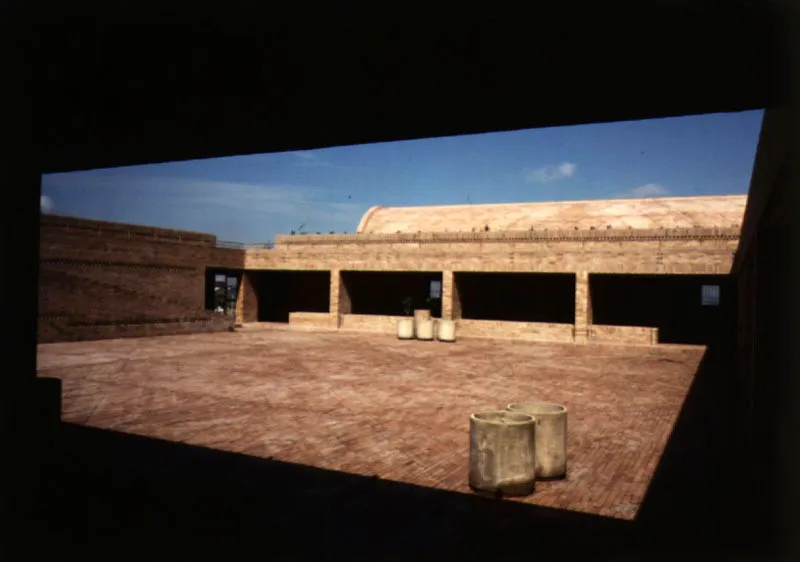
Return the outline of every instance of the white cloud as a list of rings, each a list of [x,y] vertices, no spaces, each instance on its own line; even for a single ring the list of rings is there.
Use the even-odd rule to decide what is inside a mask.
[[[54,209],[54,204],[51,198],[45,195],[40,195],[40,209],[42,213],[51,213]]]
[[[297,165],[305,167],[332,167],[333,165],[329,161],[321,159],[317,153],[312,151],[300,151],[292,153],[298,160]]]
[[[546,183],[563,179],[574,177],[577,167],[576,163],[564,162],[556,165],[549,165],[535,170],[525,169],[523,173],[525,181],[531,183]]]
[[[638,198],[645,198],[665,196],[669,194],[669,190],[661,185],[653,183],[649,183],[636,187],[620,195],[623,196]]]
[[[366,209],[362,205],[330,201],[331,192],[325,188],[271,184],[258,184],[160,176],[130,176],[109,169],[97,172],[47,175],[42,179],[50,189],[91,190],[98,192],[98,197],[108,196],[111,192],[133,198],[138,202],[153,207],[170,203],[182,206],[199,208],[206,212],[215,207],[260,214],[267,218],[289,218],[300,223],[307,222],[309,230],[317,228],[316,224],[324,224],[326,229],[353,230]]]

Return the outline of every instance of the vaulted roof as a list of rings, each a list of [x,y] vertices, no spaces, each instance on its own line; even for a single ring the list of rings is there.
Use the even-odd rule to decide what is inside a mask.
[[[357,231],[362,233],[457,232],[485,231],[488,225],[489,231],[505,231],[579,229],[632,228],[649,228],[733,227],[741,225],[747,198],[746,194],[720,196],[672,197],[665,198],[627,199],[500,204],[400,207],[374,207],[368,210],[362,218]]]

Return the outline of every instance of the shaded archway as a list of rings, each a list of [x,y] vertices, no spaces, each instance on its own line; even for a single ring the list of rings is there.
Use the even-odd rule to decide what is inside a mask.
[[[733,297],[729,290],[729,278],[724,275],[647,275],[591,274],[590,283],[593,325],[636,326],[659,328],[659,343],[698,344],[707,344],[719,339],[720,330],[725,321],[733,321],[725,311],[730,308],[724,305]]]

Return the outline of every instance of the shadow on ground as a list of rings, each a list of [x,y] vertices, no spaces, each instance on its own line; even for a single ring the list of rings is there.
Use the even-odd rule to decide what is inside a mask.
[[[274,560],[316,559],[375,560],[454,558],[461,560],[618,560],[706,558],[724,552],[746,556],[743,547],[758,543],[744,499],[748,459],[734,453],[731,425],[733,390],[729,350],[712,343],[706,353],[635,522],[630,522],[427,488],[55,421],[37,453],[42,456],[40,484],[19,515],[34,524],[36,536],[20,543],[27,559],[177,559],[252,556]]]
[[[668,544],[678,538],[695,552],[724,553],[731,559],[769,559],[774,553],[774,543],[767,531],[766,519],[756,511],[757,499],[763,492],[760,483],[765,479],[757,477],[759,460],[737,443],[737,404],[741,398],[736,381],[735,349],[732,344],[733,334],[721,333],[707,348],[636,517],[636,524],[649,530],[649,538],[656,544]]]
[[[83,559],[186,558],[211,554],[224,556],[257,554],[271,559],[409,559],[436,554],[463,559],[522,559],[531,557],[574,558],[577,549],[596,559],[629,541],[632,523],[421,487],[70,424],[61,423],[57,448],[47,464],[37,519],[39,538],[30,546],[39,555],[61,558],[80,553]]]

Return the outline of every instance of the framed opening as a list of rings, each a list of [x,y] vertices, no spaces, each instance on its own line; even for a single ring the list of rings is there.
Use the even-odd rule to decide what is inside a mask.
[[[392,271],[342,271],[342,291],[350,303],[345,308],[349,314],[390,316],[403,316],[411,314],[416,309],[430,309],[432,317],[441,317],[441,294],[442,276],[440,272]],[[437,295],[433,295],[436,288]]]
[[[730,313],[720,303],[722,288],[729,286],[725,276],[709,276],[685,275],[591,274],[590,287],[593,324],[613,326],[638,326],[659,328],[659,343],[706,345],[719,339]]]
[[[232,271],[209,269],[206,272],[206,285],[205,306],[206,310],[213,311],[231,316],[235,315],[236,301],[242,272],[238,271]]]
[[[430,280],[430,286],[429,297],[432,299],[441,299],[442,295],[442,280]]]
[[[255,272],[251,277],[254,286],[255,300],[258,311],[258,322],[288,323],[290,314],[296,312],[328,313],[329,309],[330,295],[330,271],[322,270],[265,270]]]
[[[573,324],[575,317],[575,290],[576,274],[545,273],[516,273],[454,272],[454,309],[456,317],[465,319]]]
[[[720,303],[720,289],[719,285],[703,285],[701,288],[701,306],[712,306],[717,307]]]

